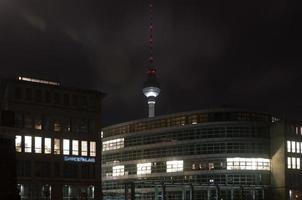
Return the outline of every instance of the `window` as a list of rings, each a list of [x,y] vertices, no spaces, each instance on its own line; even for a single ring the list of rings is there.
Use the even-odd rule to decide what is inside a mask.
[[[96,142],[90,142],[90,155],[91,157],[95,157],[96,155]]]
[[[166,170],[168,173],[171,172],[178,172],[183,171],[183,160],[176,160],[174,161],[167,161],[166,164],[166,168],[167,166]]]
[[[214,163],[208,163],[208,168],[209,170],[213,170],[214,168]]]
[[[88,154],[88,146],[87,141],[81,141],[81,155],[83,156],[87,156]]]
[[[31,153],[32,151],[32,137],[30,136],[25,136],[24,139],[25,137],[24,141],[25,139],[25,150],[23,150],[27,153]]]
[[[59,93],[55,92],[54,95],[54,103],[56,104],[60,104],[61,102],[61,95]]]
[[[265,158],[227,158],[227,170],[270,170],[270,160]]]
[[[71,126],[70,119],[64,118],[66,119],[61,119],[60,121],[61,127],[61,131],[68,132],[72,131],[71,130]]]
[[[30,88],[26,88],[25,93],[25,97],[27,101],[31,101],[32,99],[32,89]]]
[[[63,142],[63,154],[65,155],[69,155],[70,153],[70,141],[68,139],[64,139]]]
[[[301,163],[300,158],[292,157],[287,157],[287,168],[290,169],[300,169],[301,167]]]
[[[54,139],[54,154],[60,154],[60,139]]]
[[[300,153],[300,142],[296,142],[296,149],[297,153]]]
[[[292,157],[292,169],[296,169],[296,158],[294,157]]]
[[[296,134],[299,134],[299,127],[296,127],[296,132],[295,130]]]
[[[72,105],[76,107],[78,106],[78,96],[76,95],[72,95]]]
[[[124,148],[124,138],[119,138],[115,139],[103,142],[103,151],[113,150],[117,149]]]
[[[297,152],[295,150],[296,144],[296,142],[295,141],[291,141],[291,152],[293,153]]]
[[[41,117],[36,117],[34,120],[34,129],[41,130],[42,130],[42,121]]]
[[[300,128],[300,133],[302,136],[302,125]],[[298,134],[298,133],[297,132],[297,134]]]
[[[78,155],[79,153],[79,141],[77,140],[72,140],[72,155]]]
[[[15,116],[15,127],[19,128],[23,128],[23,114],[21,113],[17,113],[16,111]]]
[[[61,131],[61,125],[59,121],[57,120],[55,120],[53,124],[53,130],[57,132]]]
[[[287,141],[287,152],[291,152],[291,141]]]
[[[20,87],[16,87],[15,90],[15,99],[19,99],[18,100],[22,99],[22,95],[23,97],[22,92],[23,92],[21,88]]]
[[[52,149],[51,145],[52,147],[51,142],[51,138],[45,138],[44,141],[44,153],[47,154],[51,154]]]
[[[32,116],[26,114],[25,116],[24,114],[24,127],[27,128],[33,128],[33,121]]]
[[[120,166],[115,166],[112,168],[113,174],[112,172],[112,176],[124,176],[124,165],[118,165]]]
[[[40,90],[35,90],[35,101],[37,102],[41,102],[42,100],[42,91]]]
[[[88,133],[88,120],[84,119],[80,120],[79,121],[79,132],[82,133]]]
[[[50,103],[51,101],[51,95],[50,91],[45,91],[45,97],[44,95],[45,101],[46,103]]]
[[[137,164],[137,175],[150,174],[151,174],[151,163],[141,163]]]
[[[17,135],[15,139],[15,144],[16,152],[22,152],[22,136],[18,135]]]
[[[63,102],[65,106],[69,106],[70,102],[69,98],[69,94],[64,94]]]
[[[42,153],[42,137],[36,137],[34,138],[35,140],[35,153]]]

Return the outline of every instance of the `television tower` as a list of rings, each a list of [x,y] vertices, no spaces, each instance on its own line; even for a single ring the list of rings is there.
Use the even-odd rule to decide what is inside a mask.
[[[150,13],[149,33],[149,67],[147,71],[147,79],[144,83],[143,90],[143,94],[147,97],[148,109],[148,117],[154,117],[155,115],[155,109],[156,99],[160,93],[160,86],[156,76],[156,70],[154,66],[153,51],[153,5],[152,0],[151,1],[149,5]]]

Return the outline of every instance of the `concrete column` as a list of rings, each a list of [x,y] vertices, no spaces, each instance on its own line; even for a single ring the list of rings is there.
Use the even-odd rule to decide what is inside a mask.
[[[194,188],[192,184],[190,186],[190,200],[194,200]]]
[[[128,200],[128,185],[126,182],[124,185],[125,192],[124,190],[124,199],[127,200]]]
[[[131,183],[131,200],[135,200],[135,184],[133,183]]]
[[[166,200],[166,185],[163,184],[162,187],[162,200]]]
[[[231,200],[234,200],[234,191],[235,190],[231,189]]]

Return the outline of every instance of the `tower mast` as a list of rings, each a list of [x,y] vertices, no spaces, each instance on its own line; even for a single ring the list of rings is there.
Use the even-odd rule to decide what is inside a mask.
[[[148,117],[154,117],[155,115],[155,109],[156,99],[157,97],[160,93],[160,86],[156,76],[156,69],[154,65],[153,48],[153,4],[152,0],[150,0],[149,7],[150,13],[149,32],[149,66],[147,72],[147,80],[144,82],[143,93],[146,96],[148,105]]]

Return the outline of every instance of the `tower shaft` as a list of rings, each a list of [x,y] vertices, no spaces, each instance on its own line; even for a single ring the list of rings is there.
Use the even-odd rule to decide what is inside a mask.
[[[155,115],[155,102],[150,102],[152,103],[148,102],[148,117],[151,118],[149,117],[154,117]]]

